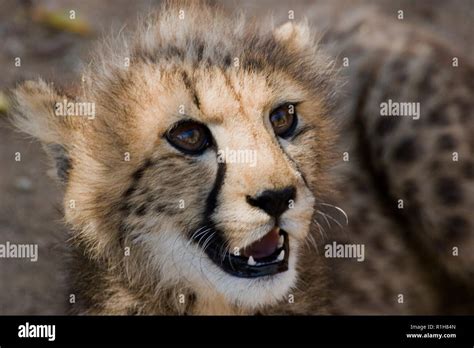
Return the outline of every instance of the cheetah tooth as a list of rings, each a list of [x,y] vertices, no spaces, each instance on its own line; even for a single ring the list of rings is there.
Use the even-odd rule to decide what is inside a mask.
[[[281,248],[284,244],[284,236],[282,235],[280,235],[278,244],[278,248]]]
[[[248,260],[248,265],[252,266],[256,265],[256,262],[252,256],[250,256]]]
[[[285,256],[285,252],[283,249],[278,256],[277,259],[279,261],[283,261]]]

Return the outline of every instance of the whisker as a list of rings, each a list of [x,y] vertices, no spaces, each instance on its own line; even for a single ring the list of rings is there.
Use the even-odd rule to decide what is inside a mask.
[[[318,227],[319,232],[323,240],[326,239],[326,233],[324,229],[319,223],[316,219],[313,219],[313,223],[314,221]]]
[[[228,253],[230,253],[230,241],[225,241],[227,242],[223,243],[219,251],[221,255],[221,265],[224,261],[225,257],[227,254]]]
[[[319,251],[317,243],[313,235],[311,234],[309,234],[307,238],[305,240],[305,245],[310,249],[315,249],[318,254],[319,254]]]
[[[341,213],[345,218],[346,222],[346,225],[350,224],[349,223],[349,219],[347,213],[341,208],[337,206],[327,203],[316,203],[326,206],[331,207],[335,209]]]
[[[205,250],[206,252],[207,247],[209,247],[213,237],[214,237],[216,232],[214,231],[212,231],[207,238],[204,243],[202,248],[204,252]]]
[[[187,241],[187,243],[186,247],[188,247],[196,238],[204,233],[206,233],[206,227],[208,226],[203,226],[199,228],[190,236],[188,243]]]
[[[207,238],[207,234],[212,230],[209,228],[207,229],[206,229],[205,233],[202,233],[197,242],[197,245],[201,246],[201,240],[202,242],[203,238]]]
[[[328,228],[331,228],[331,226],[326,216],[327,215],[322,212],[318,210],[317,209],[317,213],[323,216],[328,226]]]
[[[330,214],[321,212],[321,214],[322,214],[326,217],[330,219],[336,223],[342,230],[343,228],[343,227],[340,223],[340,222],[333,218]]]

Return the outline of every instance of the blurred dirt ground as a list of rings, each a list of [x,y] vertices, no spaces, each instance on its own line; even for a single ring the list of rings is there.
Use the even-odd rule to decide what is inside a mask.
[[[46,174],[48,162],[38,143],[12,130],[6,121],[4,114],[0,113],[0,243],[38,243],[39,258],[36,263],[21,259],[0,259],[0,314],[62,314],[66,311],[67,296],[64,281],[62,247],[67,237],[67,232],[61,223],[61,190]],[[81,60],[86,59],[91,47],[104,32],[118,31],[125,24],[132,26],[138,15],[149,11],[158,5],[160,1],[146,0],[135,1],[117,0],[93,1],[52,0],[38,1],[20,1],[0,0],[0,91],[4,92],[22,81],[41,77],[60,86],[73,84],[80,79]],[[296,19],[328,6],[343,10],[372,4],[393,15],[401,8],[405,11],[406,20],[438,33],[470,56],[474,55],[474,47],[465,44],[473,36],[474,0],[438,1],[385,0],[381,1],[271,1],[229,0],[222,3],[229,9],[243,9],[251,15],[263,15],[269,12],[274,14],[277,21],[283,21],[290,9],[294,9]],[[61,27],[61,21],[37,19],[38,8],[43,13],[51,13],[62,18],[74,9],[78,23],[84,22],[91,31],[91,35],[74,33],[74,28]],[[15,67],[15,57],[21,57],[21,67]],[[15,162],[15,152],[21,152],[21,162]]]

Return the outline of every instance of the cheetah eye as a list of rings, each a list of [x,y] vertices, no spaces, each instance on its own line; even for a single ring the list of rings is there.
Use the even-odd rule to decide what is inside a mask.
[[[294,104],[286,103],[274,109],[270,114],[270,119],[271,123],[276,135],[283,138],[289,137],[293,132],[296,128],[297,122],[296,108]]]
[[[179,150],[185,153],[194,155],[202,153],[211,143],[211,135],[209,129],[202,124],[192,121],[183,121],[174,125],[167,131],[166,136],[168,142]]]

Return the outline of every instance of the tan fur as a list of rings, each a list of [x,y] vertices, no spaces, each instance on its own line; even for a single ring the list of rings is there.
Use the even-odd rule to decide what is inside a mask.
[[[331,109],[329,86],[333,81],[325,57],[319,54],[305,25],[287,24],[272,33],[242,17],[232,20],[219,10],[193,2],[166,4],[156,15],[151,15],[130,38],[122,37],[101,46],[94,61],[85,72],[78,100],[95,103],[97,115],[93,120],[77,117],[66,117],[62,122],[54,115],[53,104],[61,98],[45,82],[30,83],[14,91],[18,105],[14,121],[21,128],[48,144],[58,144],[65,148],[71,163],[64,200],[66,221],[72,230],[73,265],[71,291],[79,295],[75,313],[142,314],[160,313],[229,314],[249,314],[283,301],[296,285],[298,277],[297,266],[312,220],[314,195],[325,193],[326,170],[331,160],[332,124],[326,113]],[[197,159],[187,158],[171,147],[161,136],[171,125],[183,117],[178,111],[183,106],[186,115],[207,124],[220,148],[256,150],[258,167],[254,168],[246,164],[226,164],[225,181],[217,198],[217,206],[212,216],[217,229],[224,231],[228,249],[242,248],[265,235],[273,226],[268,215],[256,210],[245,201],[246,196],[255,196],[264,190],[295,186],[298,191],[295,207],[283,215],[280,224],[290,235],[290,270],[267,279],[241,279],[222,273],[187,236],[201,223],[207,197],[214,183],[218,170],[214,152],[208,151]],[[301,121],[309,130],[293,143],[277,140],[266,115],[281,102],[299,102],[298,111]],[[301,64],[306,64],[310,70],[304,75],[298,72]],[[137,217],[137,209],[141,204],[148,213]],[[186,209],[177,209],[180,199],[186,203]],[[179,18],[179,9],[184,9],[185,21]],[[319,268],[315,268],[316,277],[323,279]],[[324,288],[324,281],[317,281],[316,288]],[[130,67],[124,65],[124,58],[130,58]],[[315,265],[321,262],[311,253]],[[252,52],[246,46],[260,48]],[[128,152],[131,161],[123,160]],[[184,304],[179,301],[182,295],[186,300]],[[316,310],[324,310],[322,303]],[[308,49],[315,55],[307,56]],[[130,247],[130,256],[124,254]]]

